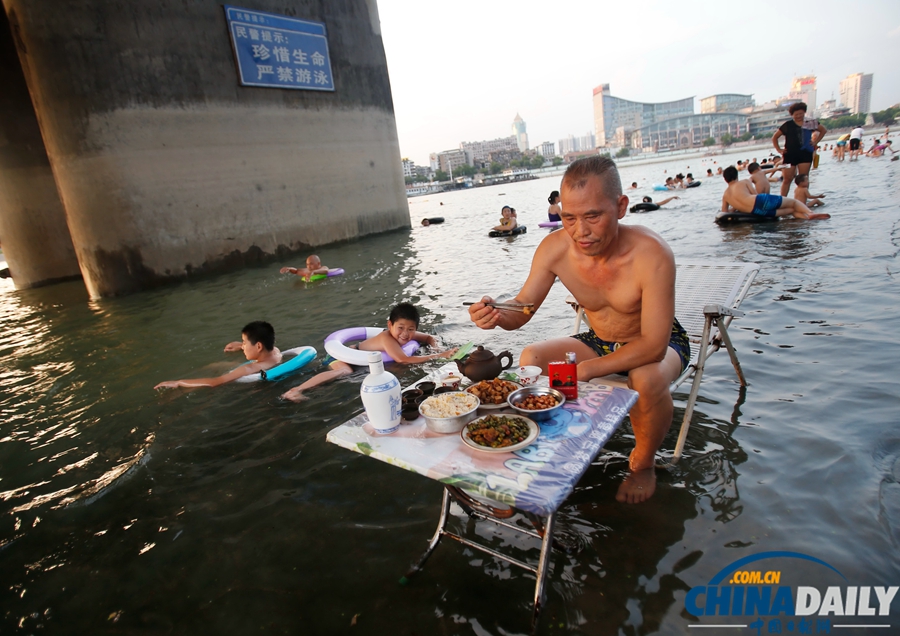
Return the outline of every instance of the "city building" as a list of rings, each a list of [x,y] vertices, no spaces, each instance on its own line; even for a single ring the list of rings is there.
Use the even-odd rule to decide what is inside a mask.
[[[719,141],[726,133],[736,138],[748,132],[748,115],[736,113],[704,113],[702,114],[688,114],[670,118],[652,123],[627,131],[625,126],[619,128],[629,135],[630,147],[645,152],[654,152],[690,148],[701,148],[705,140],[711,137]]]
[[[700,114],[723,112],[739,112],[745,109],[752,108],[755,104],[752,95],[736,94],[719,94],[700,99]]]
[[[459,147],[466,153],[468,164],[477,167],[483,167],[489,164],[488,158],[490,154],[504,151],[519,150],[518,141],[515,135],[498,139],[474,142],[462,142]]]
[[[528,140],[526,129],[526,125],[518,113],[512,123],[512,131],[514,136],[516,137],[518,149],[520,152],[524,152],[529,149]]]
[[[621,127],[637,130],[649,125],[675,117],[694,114],[694,96],[670,102],[656,103],[647,103],[635,102],[615,97],[610,94],[609,84],[603,84],[593,89],[593,102],[595,125],[595,143],[597,147],[607,147],[613,145],[617,129]]]
[[[808,76],[795,77],[792,82],[789,97],[790,99],[803,102],[807,104],[807,113],[814,113],[816,110],[816,76],[810,75]]]
[[[546,141],[540,144],[537,148],[537,153],[546,158],[551,158],[556,156],[555,147],[555,143]]]
[[[559,156],[564,156],[569,153],[588,150],[593,150],[595,147],[595,137],[593,133],[588,132],[586,135],[578,137],[570,134],[567,138],[559,140],[557,146]]]
[[[850,114],[850,109],[838,103],[834,98],[823,102],[820,106],[817,113],[817,117],[821,119],[828,119],[842,116]]]
[[[788,111],[789,106],[794,102],[789,100],[783,101],[771,101],[754,109],[748,116],[748,128],[750,133],[754,135],[771,135],[786,121],[791,117]]]
[[[841,103],[848,108],[851,114],[869,113],[870,108],[871,92],[873,80],[873,74],[856,73],[848,76],[840,82],[840,86],[839,90]]]
[[[415,163],[411,160],[407,158],[402,158],[402,163],[403,173],[404,177],[411,177],[415,176],[416,172],[416,168]]]
[[[436,170],[441,170],[449,174],[456,168],[463,165],[468,165],[466,154],[462,149],[452,149],[435,154],[437,166]]]

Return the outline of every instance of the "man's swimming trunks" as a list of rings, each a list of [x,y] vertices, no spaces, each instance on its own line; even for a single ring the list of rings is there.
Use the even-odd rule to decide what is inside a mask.
[[[681,362],[681,373],[685,370],[690,361],[690,342],[687,334],[676,318],[673,323],[668,347],[672,348],[678,355]],[[587,345],[601,357],[612,353],[620,347],[624,346],[628,343],[603,341],[591,330],[570,336]]]
[[[860,146],[860,139],[856,138],[851,138],[850,141],[850,149],[853,150],[859,150]]]
[[[782,196],[762,193],[756,196],[754,208],[751,213],[761,216],[772,217],[776,216],[777,210],[781,207],[783,200]]]

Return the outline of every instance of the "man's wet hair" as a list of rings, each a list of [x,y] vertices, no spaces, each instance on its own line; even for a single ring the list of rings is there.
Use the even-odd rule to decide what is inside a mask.
[[[274,329],[270,323],[263,321],[255,321],[247,324],[243,329],[241,333],[246,336],[248,341],[252,344],[261,343],[267,351],[273,351],[275,344],[275,333]]]
[[[738,179],[738,171],[736,167],[732,165],[724,169],[722,174],[725,181],[730,183]]]
[[[760,165],[756,162],[753,162],[748,165],[747,169],[750,174],[754,173],[760,169]]]
[[[693,179],[693,174],[691,173],[687,173],[686,177],[689,178]]]
[[[799,110],[808,111],[807,103],[802,102],[798,102],[791,105],[788,110],[789,114],[792,115]]]
[[[642,200],[642,202],[647,203],[652,203],[652,198],[649,196],[644,196]]]
[[[794,179],[795,185],[800,186],[804,181],[808,179],[808,175],[806,174],[797,174]]]
[[[621,182],[616,165],[610,158],[598,155],[579,159],[569,165],[562,180],[562,186],[574,189],[584,189],[590,177],[596,176],[602,180],[604,194],[612,201],[617,203],[619,198],[622,194]]]
[[[419,312],[415,306],[410,303],[403,302],[395,306],[391,311],[389,318],[390,323],[394,323],[401,319],[412,321],[415,325],[417,329],[420,321]]]

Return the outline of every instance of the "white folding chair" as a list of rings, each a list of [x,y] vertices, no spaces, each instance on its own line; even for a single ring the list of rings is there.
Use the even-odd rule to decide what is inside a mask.
[[[746,381],[727,330],[733,318],[745,315],[738,308],[745,297],[760,267],[754,263],[683,261],[676,264],[675,315],[689,336],[691,344],[691,361],[685,370],[670,386],[670,393],[674,391],[689,378],[693,377],[691,389],[671,463],[677,462],[681,457],[699,390],[707,358],[725,344],[741,385],[746,387]],[[577,311],[572,334],[578,333],[584,320],[583,309],[578,304],[574,297],[570,295],[565,300]],[[627,386],[627,378],[621,374],[592,379],[592,383]]]

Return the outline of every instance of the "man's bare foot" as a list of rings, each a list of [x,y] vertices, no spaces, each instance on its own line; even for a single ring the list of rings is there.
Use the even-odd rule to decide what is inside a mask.
[[[620,486],[616,495],[616,500],[622,503],[640,503],[648,499],[654,494],[656,486],[656,480],[655,467],[651,467],[642,470],[630,472],[623,482]]]
[[[309,399],[309,398],[295,388],[288,391],[284,393],[281,397],[288,400],[298,403],[303,401]]]
[[[809,219],[810,220],[822,220],[831,218],[831,215],[826,213],[814,213],[816,214],[812,214],[808,217]]]

